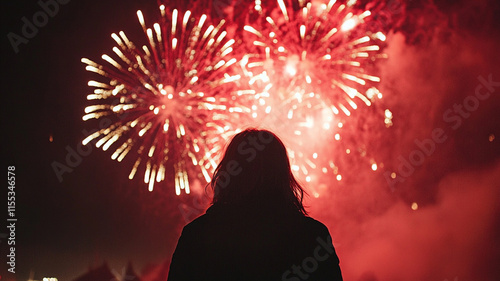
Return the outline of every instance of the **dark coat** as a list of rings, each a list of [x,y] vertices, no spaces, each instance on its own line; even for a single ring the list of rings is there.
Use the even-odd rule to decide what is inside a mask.
[[[335,252],[329,232],[325,225],[311,218],[298,213],[294,214],[274,211],[270,213],[261,209],[251,211],[247,208],[232,208],[221,206],[212,206],[207,212],[184,227],[176,249],[173,255],[168,278],[169,281],[187,280],[191,281],[200,280],[215,280],[254,281],[276,280],[293,281],[308,280],[335,281],[342,280],[339,264],[339,260]]]

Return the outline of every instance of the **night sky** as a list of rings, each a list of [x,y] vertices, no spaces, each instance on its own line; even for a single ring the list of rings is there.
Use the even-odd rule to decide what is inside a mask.
[[[390,280],[425,280],[434,281],[495,280],[500,274],[497,264],[500,259],[500,97],[500,55],[500,27],[499,23],[500,5],[497,1],[415,1],[406,1],[392,31],[388,33],[386,52],[390,58],[380,64],[381,90],[384,94],[385,104],[394,114],[394,126],[384,131],[365,131],[361,136],[384,162],[387,171],[397,171],[403,160],[419,147],[417,143],[430,138],[439,129],[443,141],[435,144],[435,150],[401,182],[390,184],[382,171],[376,173],[351,163],[345,174],[357,174],[340,184],[327,178],[315,187],[321,196],[307,199],[311,215],[328,225],[340,258],[345,280],[359,281]],[[1,197],[1,280],[40,280],[44,277],[56,277],[60,280],[71,280],[106,261],[118,274],[130,261],[138,273],[149,276],[162,264],[168,263],[183,225],[205,210],[208,199],[201,195],[177,196],[171,186],[159,184],[151,193],[140,179],[127,180],[132,162],[118,163],[110,159],[110,153],[94,147],[76,158],[68,155],[80,148],[81,141],[92,128],[82,120],[87,95],[92,91],[86,82],[95,78],[79,60],[83,57],[97,59],[115,46],[109,34],[123,30],[132,38],[144,38],[135,13],[139,9],[152,19],[157,15],[157,1],[68,1],[24,44],[19,44],[17,53],[6,36],[11,32],[21,34],[23,16],[29,19],[41,9],[37,1],[8,1],[2,1],[2,170],[14,164],[16,176],[16,275],[6,273],[7,244],[5,222],[7,189],[5,183]],[[493,82],[489,96],[480,101],[477,107],[461,115],[453,110],[474,95],[479,84],[488,79]],[[59,180],[53,168],[55,162],[74,167]],[[418,203],[418,209],[412,210],[412,203]]]

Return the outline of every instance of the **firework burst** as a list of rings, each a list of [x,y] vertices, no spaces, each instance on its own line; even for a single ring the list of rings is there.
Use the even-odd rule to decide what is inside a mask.
[[[368,72],[376,60],[385,56],[380,50],[386,35],[379,31],[372,30],[370,22],[371,11],[358,11],[353,8],[356,1],[349,1],[343,4],[332,1],[325,3],[318,1],[293,1],[288,5],[282,0],[277,0],[277,8],[268,12],[261,5],[260,1],[256,1],[255,9],[263,16],[260,24],[246,25],[244,29],[252,40],[252,46],[248,52],[245,65],[246,71],[264,84],[259,100],[259,108],[254,114],[254,118],[259,116],[265,125],[270,120],[281,119],[287,121],[275,122],[271,127],[291,143],[291,155],[295,164],[295,170],[303,173],[307,181],[311,180],[310,171],[319,168],[322,172],[333,171],[338,181],[342,179],[337,164],[327,155],[322,154],[323,147],[341,139],[342,128],[354,111],[360,106],[371,106],[374,101],[383,97],[376,86],[380,78]],[[289,124],[282,127],[278,124]]]
[[[101,57],[106,63],[102,65],[85,58],[81,61],[87,65],[86,70],[97,73],[105,78],[106,82],[89,81],[89,85],[95,90],[87,97],[93,104],[85,108],[84,120],[95,119],[101,120],[108,119],[109,125],[88,136],[82,143],[93,142],[104,150],[114,149],[111,158],[121,162],[127,155],[133,154],[136,159],[129,176],[132,180],[138,171],[144,171],[144,180],[152,191],[155,182],[159,182],[169,178],[175,182],[176,194],[180,194],[182,189],[189,194],[189,179],[192,177],[210,180],[210,172],[215,168],[217,155],[225,141],[234,128],[233,124],[249,110],[245,107],[237,104],[238,91],[234,83],[240,77],[231,70],[237,60],[231,57],[234,40],[227,38],[223,21],[216,25],[210,25],[206,15],[196,18],[188,11],[183,14],[174,9],[170,15],[161,4],[161,22],[153,24],[153,28],[147,28],[141,11],[136,12],[147,39],[147,44],[141,48],[136,47],[123,32],[111,35],[118,45],[113,48],[114,58],[105,54]]]

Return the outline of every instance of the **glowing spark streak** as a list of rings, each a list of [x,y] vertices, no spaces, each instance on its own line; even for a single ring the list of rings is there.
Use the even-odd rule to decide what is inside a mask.
[[[278,0],[278,3],[281,10],[283,14],[286,21],[289,21],[289,19],[286,7],[284,2],[282,1],[284,0]]]
[[[357,24],[357,22],[355,18],[351,18],[347,20],[342,24],[341,29],[344,33],[345,32],[349,31],[355,28]]]

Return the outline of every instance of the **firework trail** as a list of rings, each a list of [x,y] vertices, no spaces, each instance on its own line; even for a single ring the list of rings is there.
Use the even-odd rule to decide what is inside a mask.
[[[333,171],[337,180],[341,180],[338,164],[329,157],[339,151],[322,152],[325,146],[341,140],[342,129],[352,116],[354,111],[361,106],[370,106],[383,96],[377,88],[380,78],[369,73],[378,59],[386,57],[381,51],[385,38],[384,32],[373,30],[376,25],[370,24],[371,11],[359,11],[354,9],[355,1],[349,1],[345,4],[330,1],[324,4],[319,1],[291,1],[287,4],[284,0],[277,0],[277,8],[267,12],[260,1],[256,1],[254,9],[262,15],[262,21],[243,27],[251,44],[243,61],[246,75],[252,76],[263,85],[258,98],[258,106],[253,115],[266,127],[270,127],[291,144],[290,153],[295,163],[294,169],[302,174],[306,181],[311,181],[311,170],[319,170],[325,173]],[[342,149],[345,153],[350,154],[349,150]]]
[[[136,159],[129,176],[131,180],[139,170],[144,170],[144,180],[152,191],[155,182],[174,179],[176,194],[180,194],[182,190],[190,194],[189,178],[210,180],[210,174],[216,165],[217,155],[234,128],[234,123],[238,121],[251,110],[237,103],[237,97],[246,91],[237,91],[235,82],[240,77],[231,70],[236,61],[231,55],[235,40],[227,38],[223,20],[215,26],[209,24],[206,14],[196,19],[188,10],[184,14],[174,10],[168,15],[164,5],[160,5],[161,21],[154,24],[152,28],[147,28],[141,11],[136,12],[140,23],[147,37],[147,44],[141,48],[136,47],[123,32],[111,35],[118,45],[113,48],[115,59],[107,55],[101,57],[107,64],[100,64],[85,58],[81,61],[87,65],[86,70],[100,74],[106,82],[90,81],[89,85],[95,90],[87,97],[93,104],[85,108],[83,120],[108,118],[110,125],[88,136],[82,143],[93,142],[104,150],[114,149],[111,158],[120,162],[128,155]]]

